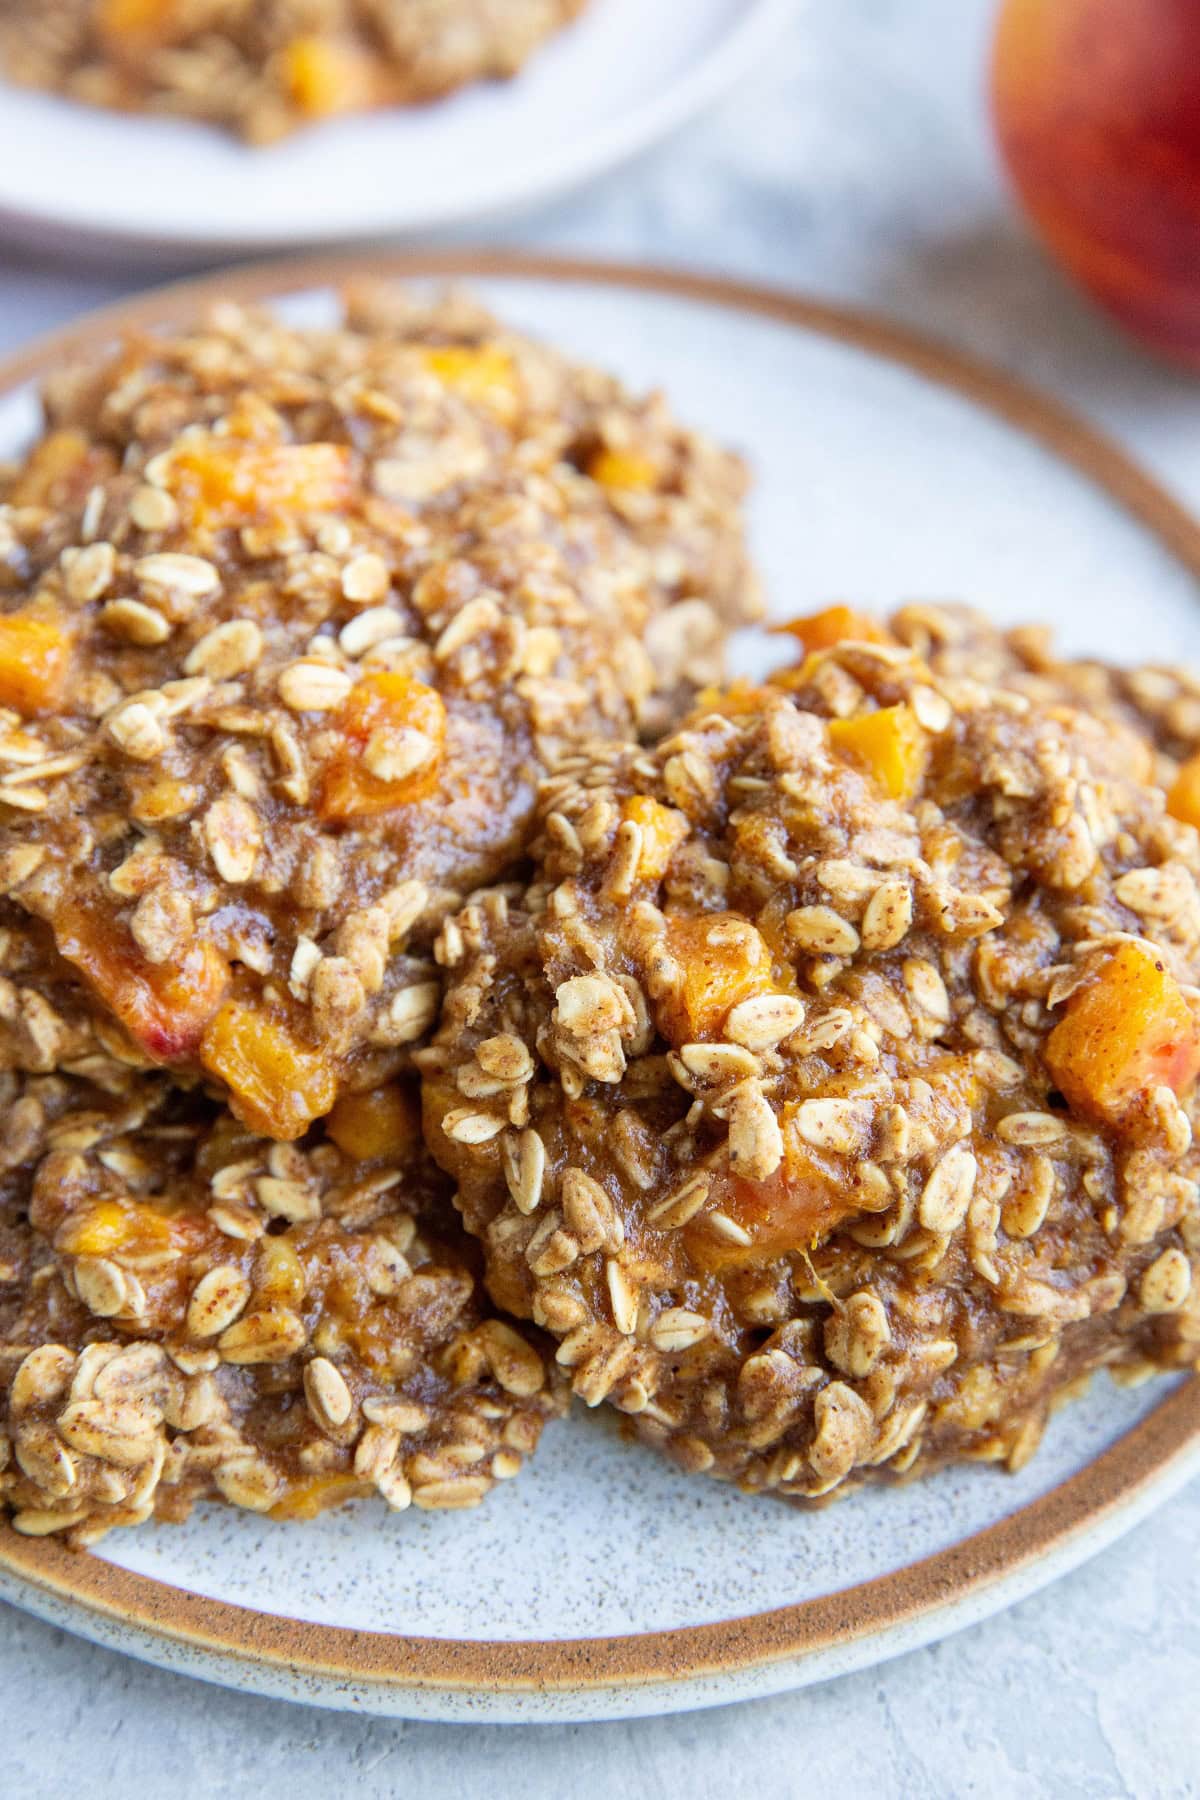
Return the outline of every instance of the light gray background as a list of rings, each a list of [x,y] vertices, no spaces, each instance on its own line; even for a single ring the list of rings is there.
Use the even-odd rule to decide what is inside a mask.
[[[56,1800],[82,1782],[93,1800],[129,1793],[194,1797],[277,1792],[301,1800],[343,1789],[361,1797],[453,1791],[460,1796],[667,1795],[866,1793],[879,1796],[1200,1796],[1200,1492],[1196,1485],[1123,1543],[1053,1588],[990,1623],[880,1669],[793,1696],[673,1719],[576,1727],[458,1728],[355,1719],[234,1695],[141,1667],[0,1607],[0,1800],[20,1794]],[[1001,186],[989,144],[981,82],[992,0],[809,0],[766,69],[684,136],[603,185],[491,235],[501,241],[701,265],[864,302],[981,352],[1058,392],[1125,440],[1187,500],[1200,507],[1200,388],[1135,352],[1066,288],[1026,238]],[[37,265],[0,257],[0,348],[129,289],[138,279],[99,269]]]

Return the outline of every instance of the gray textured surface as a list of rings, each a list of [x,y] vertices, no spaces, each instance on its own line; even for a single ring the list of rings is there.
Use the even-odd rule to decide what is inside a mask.
[[[980,1628],[871,1672],[789,1696],[708,1712],[626,1724],[469,1728],[355,1719],[227,1693],[155,1671],[79,1643],[15,1613],[3,1614],[5,1663],[0,1683],[0,1793],[59,1800],[74,1777],[86,1776],[88,1795],[147,1794],[181,1800],[264,1794],[319,1800],[338,1790],[361,1800],[454,1793],[463,1800],[645,1794],[703,1800],[750,1795],[902,1796],[906,1800],[1087,1795],[1089,1800],[1195,1795],[1200,1664],[1195,1550],[1200,1509],[1194,1497],[1166,1507],[1143,1532],[1035,1599]]]
[[[298,1800],[345,1786],[361,1797],[453,1789],[461,1795],[666,1794],[869,1792],[885,1796],[1200,1795],[1200,1493],[1195,1486],[1124,1543],[1052,1589],[988,1624],[878,1670],[788,1698],[638,1724],[480,1731],[357,1720],[226,1694],[140,1667],[0,1608],[0,1794],[58,1798],[82,1779],[96,1800],[133,1790],[184,1797],[283,1791]],[[1053,387],[1130,444],[1187,498],[1200,506],[1200,391],[1129,348],[1058,280],[1022,235],[996,178],[983,118],[979,75],[990,0],[812,0],[771,66],[706,121],[607,185],[499,233],[510,241],[701,264],[852,298],[906,318]],[[126,290],[119,275],[11,265],[0,276],[0,344]]]

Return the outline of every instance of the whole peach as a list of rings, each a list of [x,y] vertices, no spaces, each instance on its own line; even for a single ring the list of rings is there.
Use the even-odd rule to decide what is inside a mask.
[[[1200,368],[1200,0],[1003,0],[996,33],[992,74],[994,113],[1002,151],[1025,207],[1050,250],[1087,290],[1121,322],[1156,349]]]

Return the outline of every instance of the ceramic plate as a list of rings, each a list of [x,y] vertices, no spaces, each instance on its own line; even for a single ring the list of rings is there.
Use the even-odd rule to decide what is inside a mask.
[[[195,123],[107,113],[43,94],[0,85],[0,223],[44,241],[74,236],[176,251],[232,252],[413,234],[528,205],[606,171],[680,124],[746,71],[793,6],[795,0],[689,0],[686,5],[630,0],[591,0],[581,18],[548,42],[513,82],[475,85],[439,103],[330,122],[267,149],[248,149],[223,132]]]
[[[473,1514],[388,1514],[368,1503],[303,1527],[212,1508],[183,1526],[112,1535],[91,1555],[0,1531],[0,1595],[93,1639],[211,1680],[323,1705],[449,1719],[580,1719],[640,1714],[762,1695],[869,1664],[972,1622],[1026,1594],[1112,1541],[1200,1469],[1200,1382],[1119,1390],[1102,1381],[1054,1421],[1041,1452],[1019,1476],[967,1467],[906,1488],[862,1493],[824,1511],[803,1512],[680,1475],[622,1439],[611,1418],[579,1415],[550,1431],[528,1470]],[[467,274],[509,320],[617,369],[636,386],[664,384],[682,415],[743,446],[757,470],[751,532],[776,608],[797,612],[840,596],[881,607],[912,597],[969,596],[1007,619],[1053,619],[1069,647],[1128,659],[1152,653],[1200,657],[1200,530],[1158,487],[1085,427],[1008,381],[876,322],[773,295],[679,277],[458,255],[435,266]],[[289,313],[328,317],[335,281],[362,265],[308,265],[232,276],[142,300],[54,340],[0,369],[0,454],[14,447],[36,418],[27,380],[125,321],[178,318],[204,293],[286,294]],[[739,646],[744,668],[762,659],[761,639]],[[433,264],[392,261],[403,272],[428,273]]]

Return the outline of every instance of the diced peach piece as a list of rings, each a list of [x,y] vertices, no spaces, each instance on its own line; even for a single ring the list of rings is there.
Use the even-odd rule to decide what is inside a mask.
[[[1182,764],[1167,794],[1167,811],[1176,819],[1200,828],[1200,752]]]
[[[693,712],[700,714],[713,710],[719,711],[723,717],[731,720],[748,719],[758,715],[777,698],[774,678],[766,685],[753,683],[744,678],[737,678],[730,683],[709,685],[698,692],[692,702]]]
[[[214,945],[206,941],[193,942],[179,963],[155,965],[147,961],[132,943],[123,942],[113,930],[76,905],[62,908],[53,921],[58,950],[76,966],[143,1051],[157,1063],[174,1063],[191,1057],[228,984],[230,966]]]
[[[768,945],[753,925],[733,914],[708,914],[695,917],[672,917],[667,922],[667,946],[683,968],[681,989],[658,1003],[656,1010],[663,1033],[677,1044],[716,1036],[733,1005],[772,986],[772,960]]]
[[[809,655],[849,641],[872,644],[884,644],[892,641],[888,633],[869,616],[840,602],[812,614],[798,617],[771,627],[775,633],[789,635],[797,639]]]
[[[328,1134],[346,1155],[358,1161],[405,1158],[415,1150],[420,1140],[419,1108],[414,1093],[399,1084],[390,1084],[367,1092],[341,1094],[329,1115],[326,1127]]]
[[[318,808],[323,819],[340,821],[379,814],[399,805],[428,798],[436,789],[445,745],[446,717],[442,698],[432,687],[399,673],[385,672],[364,677],[351,691],[333,720],[342,740],[325,768]]]
[[[727,1174],[716,1192],[716,1202],[687,1227],[688,1252],[693,1263],[711,1273],[760,1264],[792,1252],[806,1252],[844,1221],[864,1210],[856,1195],[853,1162],[838,1166],[796,1146],[785,1125],[786,1160],[774,1175],[760,1183]],[[715,1210],[751,1239],[747,1245],[709,1223],[709,1214]]]
[[[62,428],[49,433],[32,448],[6,497],[15,506],[45,506],[67,501],[80,485],[80,476],[96,462],[95,450],[84,433],[73,428]]]
[[[171,454],[166,466],[167,485],[176,499],[190,512],[193,522],[209,529],[234,528],[278,515],[303,515],[336,512],[347,504],[352,490],[352,452],[347,446],[330,443],[265,443],[213,437],[187,440]]]
[[[1181,1095],[1200,1075],[1200,1029],[1175,979],[1147,949],[1131,943],[1121,945],[1106,958],[1093,979],[1068,998],[1063,1016],[1045,1042],[1045,1063],[1054,1082],[1073,1110],[1102,1123],[1119,1124],[1143,1092],[1163,1084]]]
[[[283,1499],[269,1509],[269,1517],[278,1520],[294,1520],[311,1521],[325,1511],[370,1491],[369,1486],[350,1474],[328,1474],[300,1479],[290,1485]]]
[[[471,402],[485,406],[507,421],[515,415],[518,398],[517,372],[510,354],[497,344],[482,344],[477,346],[453,345],[420,347],[418,354],[426,369],[444,386]]]
[[[326,36],[307,34],[294,39],[282,54],[282,78],[289,96],[297,108],[307,116],[316,119],[333,116],[365,103],[368,91],[367,72],[362,56],[350,46]]]
[[[178,9],[177,0],[100,0],[96,10],[95,23],[98,33],[119,47],[133,40],[142,46],[167,39],[177,21]]]
[[[313,1121],[328,1112],[336,1096],[336,1072],[327,1055],[304,1044],[281,1019],[259,1008],[229,1000],[213,1017],[201,1040],[200,1059],[206,1069],[228,1085],[233,1112],[251,1128],[275,1139],[290,1140],[301,1136]]]
[[[68,1255],[99,1257],[109,1255],[118,1250],[149,1252],[165,1247],[171,1238],[170,1220],[147,1206],[110,1199],[98,1201],[67,1220],[55,1239],[55,1248]]]
[[[926,736],[911,708],[904,703],[831,721],[829,728],[830,741],[837,750],[864,768],[886,795],[897,800],[912,799],[919,787],[929,753]]]
[[[922,1076],[931,1093],[918,1107],[914,1102],[914,1109],[923,1117],[930,1108],[938,1130],[948,1130],[954,1117],[961,1119],[976,1112],[980,1105],[982,1092],[979,1074],[969,1055],[948,1052],[935,1054],[922,1068]]]
[[[9,707],[27,717],[52,709],[61,697],[68,671],[71,651],[71,637],[61,626],[47,619],[20,612],[0,615],[0,706]]]
[[[370,1291],[364,1280],[357,1299],[347,1302],[346,1311],[359,1315],[340,1329],[341,1340],[366,1367],[381,1378],[389,1378],[393,1370],[397,1339],[394,1321],[385,1310],[372,1306]]]
[[[529,1298],[528,1279],[516,1259],[497,1259],[488,1277],[488,1292],[491,1299],[498,1308],[516,1317],[529,1316]]]
[[[659,881],[665,875],[675,851],[688,835],[689,823],[685,815],[673,808],[665,806],[649,796],[635,795],[626,800],[622,808],[622,820],[637,824],[643,833],[637,873],[640,880]]]
[[[110,1200],[100,1202],[70,1219],[58,1236],[57,1247],[69,1255],[104,1256],[123,1244],[128,1236],[128,1208],[118,1201]]]
[[[661,473],[658,464],[646,455],[634,451],[602,447],[592,454],[587,463],[587,473],[592,479],[605,488],[616,491],[645,492],[658,488]]]
[[[304,1264],[294,1248],[285,1237],[266,1236],[260,1242],[254,1273],[254,1287],[257,1300],[268,1300],[273,1305],[295,1308],[303,1299],[307,1289],[307,1279]]]

